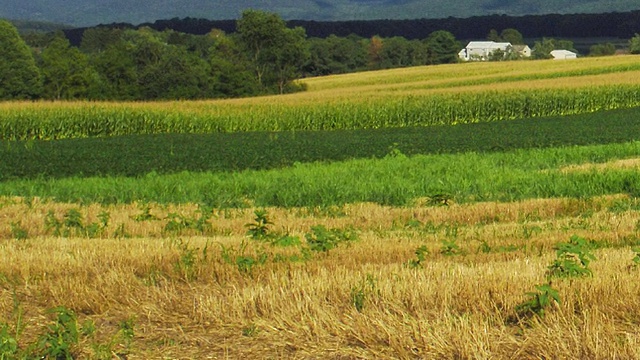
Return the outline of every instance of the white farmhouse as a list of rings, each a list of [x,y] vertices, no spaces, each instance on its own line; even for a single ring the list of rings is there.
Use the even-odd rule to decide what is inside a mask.
[[[575,59],[577,58],[577,54],[573,52],[566,50],[554,50],[550,52],[550,54],[554,60]]]
[[[500,50],[506,54],[511,48],[511,43],[507,42],[479,41],[471,41],[466,47],[459,52],[460,59],[467,61],[474,60],[478,60],[483,61],[488,60],[491,54],[496,50]]]

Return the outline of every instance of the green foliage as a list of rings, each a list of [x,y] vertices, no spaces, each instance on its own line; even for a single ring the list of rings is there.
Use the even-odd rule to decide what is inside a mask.
[[[519,318],[529,318],[533,316],[544,318],[546,309],[555,303],[560,305],[560,297],[557,290],[552,287],[550,283],[535,286],[536,291],[532,292],[527,292],[528,299],[517,305],[515,309]]]
[[[225,263],[235,265],[239,272],[251,275],[254,268],[265,264],[268,259],[268,255],[264,251],[260,250],[255,254],[248,254],[247,251],[248,244],[244,239],[237,249],[221,245],[222,249],[222,258]]]
[[[614,45],[610,43],[606,43],[604,44],[596,44],[591,46],[589,52],[589,56],[607,56],[614,55],[616,51],[615,45]]]
[[[428,248],[424,245],[419,247],[415,250],[416,259],[412,259],[408,262],[408,266],[412,268],[417,268],[422,267],[422,266],[426,260],[426,258],[429,253],[429,252]]]
[[[255,217],[254,222],[245,225],[248,229],[247,233],[252,239],[257,240],[262,240],[268,238],[270,234],[269,226],[274,224],[268,219],[268,212],[263,209],[259,209],[254,211]]]
[[[20,223],[21,222],[12,222],[10,223],[11,231],[11,235],[14,239],[19,240],[24,240],[28,238],[29,237],[28,232]]]
[[[17,30],[12,24],[5,20],[0,20],[0,85],[0,100],[21,99],[30,99],[36,97],[40,93],[42,85],[39,70],[36,65],[33,55],[29,48],[21,38]]]
[[[9,325],[5,323],[0,323],[0,359],[7,360],[19,359],[19,349],[17,340],[14,335],[10,332]]]
[[[458,60],[458,53],[462,47],[458,41],[456,40],[454,35],[447,31],[440,30],[431,33],[425,41],[427,42],[429,64],[437,64],[456,63]]]
[[[632,252],[633,251],[635,255],[632,259],[633,265],[631,265],[635,268],[639,267],[640,265],[640,247],[636,247],[632,248]]]
[[[69,209],[63,216],[62,220],[58,219],[53,211],[49,210],[45,218],[45,227],[47,232],[51,232],[53,236],[69,237],[74,236],[92,238],[98,237],[104,233],[109,223],[110,216],[108,212],[104,211],[98,215],[99,222],[93,222],[85,225],[81,212],[77,209]]]
[[[565,243],[559,243],[555,246],[557,257],[552,264],[548,266],[547,275],[550,279],[553,278],[579,277],[584,276],[591,276],[592,272],[588,267],[590,261],[595,260],[595,256],[589,251],[589,245],[586,239],[573,234],[569,242]]]
[[[55,322],[47,326],[47,332],[41,336],[38,342],[38,352],[43,358],[62,359],[71,360],[77,357],[75,353],[79,338],[79,331],[75,313],[71,310],[64,307],[56,307],[48,311],[49,314],[56,314]]]
[[[440,253],[445,256],[450,256],[463,255],[466,253],[460,247],[457,243],[455,239],[451,239],[453,240],[443,240],[442,242],[442,246],[440,250]]]
[[[71,46],[68,40],[62,37],[56,37],[43,51],[41,55],[41,69],[43,76],[43,97],[50,99],[69,99],[88,98],[92,87],[96,85],[95,71],[89,65],[88,58],[76,48]]]
[[[352,286],[351,291],[351,301],[354,306],[358,312],[363,312],[367,299],[374,295],[380,295],[379,289],[378,291],[375,277],[371,274],[367,274],[365,279],[363,279],[356,285]]]
[[[632,54],[640,54],[640,34],[636,33],[629,41],[629,52]]]
[[[187,282],[194,280],[197,276],[199,271],[198,265],[206,261],[208,256],[208,249],[209,245],[208,243],[201,249],[196,247],[192,247],[189,243],[180,239],[175,242],[179,252],[179,256],[174,265],[174,271],[182,277]]]
[[[305,237],[310,250],[318,252],[322,252],[326,253],[330,250],[336,247],[341,243],[355,241],[358,239],[357,233],[353,230],[344,229],[328,229],[323,225],[311,226],[311,232],[305,234]]]

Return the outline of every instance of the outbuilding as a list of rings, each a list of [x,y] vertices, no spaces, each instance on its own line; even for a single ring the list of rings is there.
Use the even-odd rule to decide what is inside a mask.
[[[556,60],[575,59],[577,58],[577,54],[573,52],[566,50],[554,50],[549,54],[554,58],[552,59]]]

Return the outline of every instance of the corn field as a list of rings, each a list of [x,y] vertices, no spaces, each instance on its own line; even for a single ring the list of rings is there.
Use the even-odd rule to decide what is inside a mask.
[[[12,102],[0,104],[0,140],[60,139],[114,136],[136,134],[188,133],[356,129],[444,125],[499,121],[526,118],[576,114],[640,106],[640,61],[634,56],[600,59],[586,59],[562,63],[549,61],[479,64],[465,64],[425,67],[307,79],[308,92],[285,96],[215,101],[189,101],[146,103],[72,102]]]

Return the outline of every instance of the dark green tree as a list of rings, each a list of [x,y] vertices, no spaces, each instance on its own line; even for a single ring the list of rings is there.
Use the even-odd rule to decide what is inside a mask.
[[[314,76],[347,73],[364,69],[367,64],[367,50],[363,45],[362,38],[354,35],[346,37],[340,37],[332,35],[324,39],[317,38],[309,39],[308,41],[310,52],[310,57],[304,67],[305,73]]]
[[[429,36],[425,41],[428,49],[428,64],[437,64],[454,63],[458,61],[458,53],[462,47],[461,46],[453,34],[447,31],[440,30],[432,33]]]
[[[640,54],[640,34],[636,33],[629,41],[629,52],[632,54]]]
[[[214,29],[210,33],[206,35],[214,44],[208,49],[211,85],[211,96],[216,98],[241,97],[256,95],[260,93],[261,89],[254,75],[254,68],[250,61],[242,50],[240,45],[232,37],[228,36],[221,30]]]
[[[198,99],[208,97],[210,93],[209,66],[204,60],[180,47],[170,46],[163,54],[157,63],[145,68],[145,71],[140,74],[139,80],[143,97],[146,99]]]
[[[508,28],[501,31],[500,37],[501,41],[510,43],[513,45],[523,45],[525,44],[523,36],[518,30],[512,28]]]
[[[0,20],[0,100],[17,99],[31,99],[37,97],[41,91],[41,81],[40,74],[32,53],[29,48],[19,35],[17,29],[10,23],[4,20]]]
[[[610,43],[606,43],[604,44],[597,44],[593,45],[590,47],[589,56],[605,56],[614,55],[616,51],[615,45],[614,45]]]
[[[62,36],[57,36],[41,54],[41,69],[44,80],[44,89],[43,94],[46,98],[53,99],[74,99],[90,97],[91,92],[96,90],[98,75],[89,64],[88,58],[78,48],[72,47],[67,39]]]
[[[91,62],[99,76],[100,86],[101,92],[95,97],[107,100],[136,100],[141,98],[140,89],[138,85],[138,76],[133,46],[123,41],[120,41],[110,45],[98,54],[93,55]]]
[[[276,14],[253,10],[245,10],[237,23],[237,30],[240,42],[247,52],[252,62],[257,80],[266,89],[273,85],[265,82],[265,78],[271,79],[280,91],[284,91],[285,85],[289,84],[297,75],[301,67],[305,62],[308,56],[308,52],[305,40],[306,34],[302,28],[291,29],[287,28],[285,22]]]

